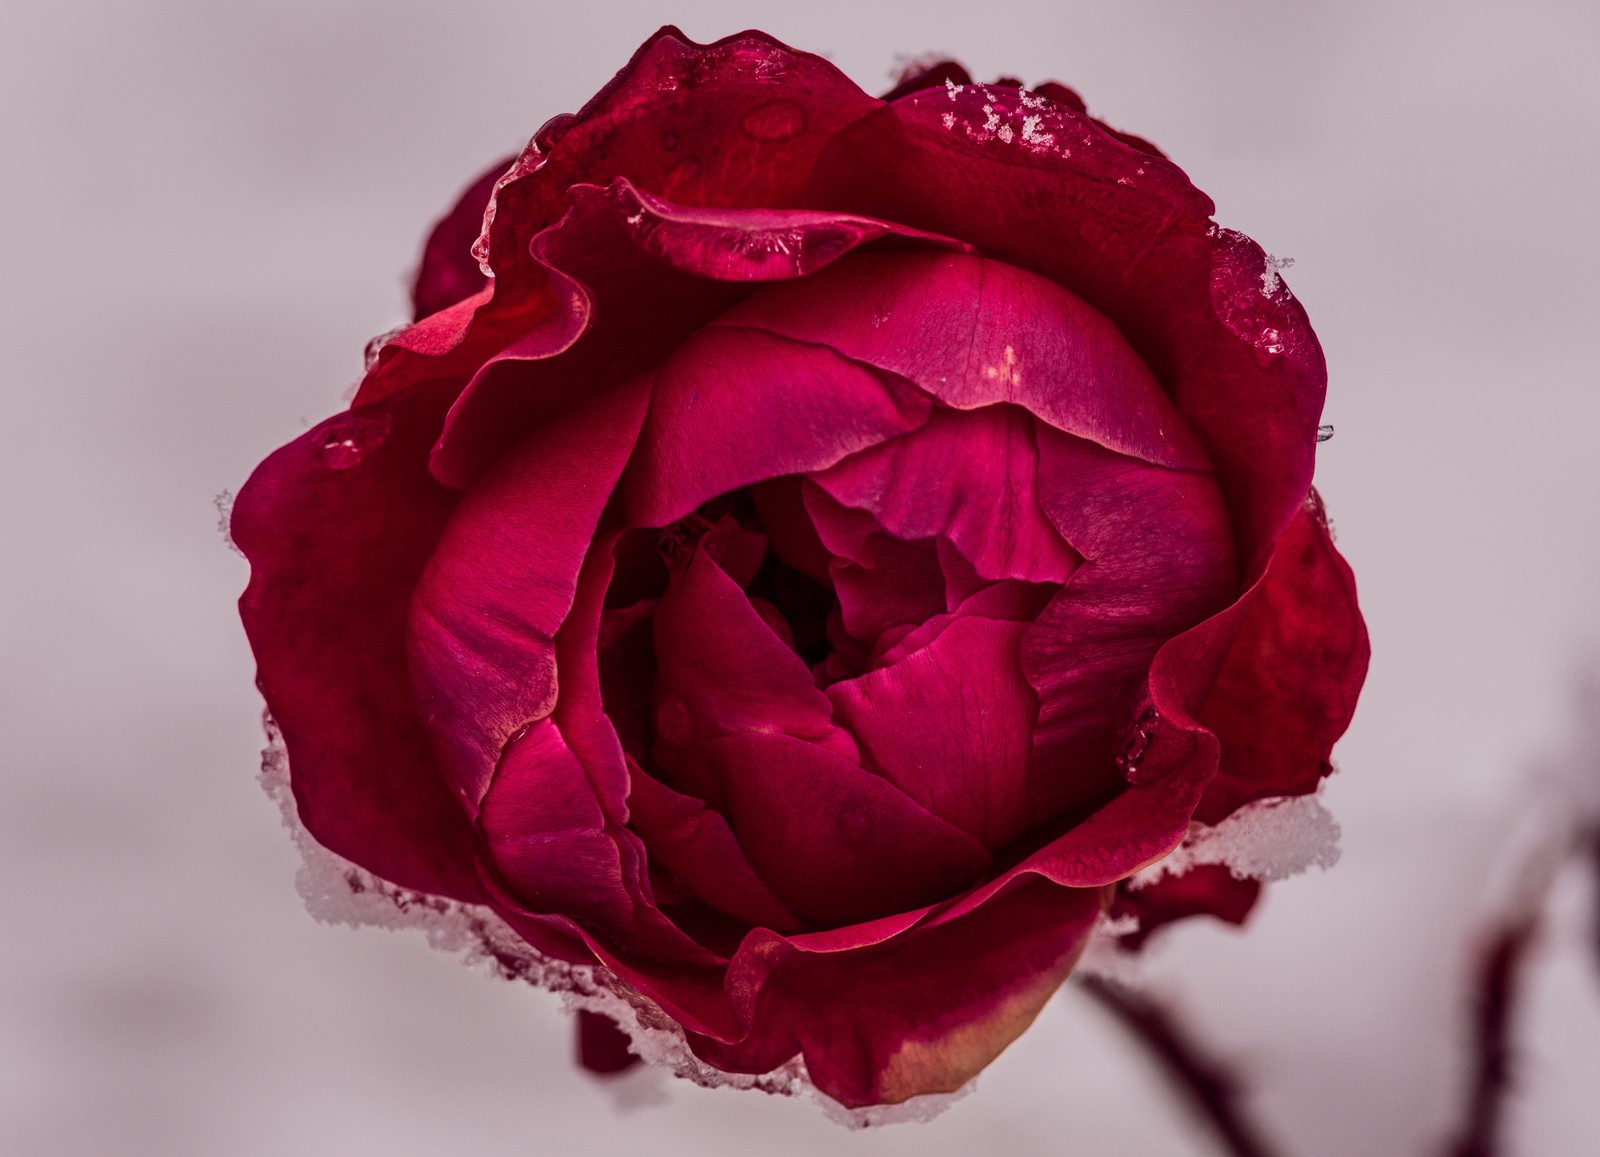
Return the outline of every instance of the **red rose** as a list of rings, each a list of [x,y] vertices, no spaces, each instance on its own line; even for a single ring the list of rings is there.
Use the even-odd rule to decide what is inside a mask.
[[[1093,120],[1070,89],[975,85],[948,63],[875,100],[822,61],[753,32],[701,47],[666,28],[581,113],[551,120],[492,189],[483,278],[468,250],[494,182],[484,177],[433,234],[416,284],[417,322],[379,350],[351,407],[273,454],[239,494],[231,528],[253,569],[241,606],[267,704],[284,734],[300,818],[318,841],[397,885],[492,908],[544,955],[608,968],[680,1023],[699,1058],[728,1072],[765,1073],[800,1053],[817,1087],[853,1107],[958,1088],[1018,1035],[1067,975],[1118,883],[1252,799],[1312,792],[1353,709],[1368,653],[1350,576],[1308,494],[1326,371],[1306,316],[1254,243],[1211,222],[1212,203],[1151,145]],[[1206,886],[1141,901],[1157,917],[1239,907],[1237,894]]]

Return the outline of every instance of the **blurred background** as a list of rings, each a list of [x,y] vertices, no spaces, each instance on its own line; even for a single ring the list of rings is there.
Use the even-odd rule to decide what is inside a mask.
[[[1323,338],[1332,376],[1317,478],[1358,579],[1375,649],[1369,684],[1325,798],[1345,829],[1340,866],[1273,887],[1247,930],[1184,926],[1154,946],[1150,980],[1236,1069],[1262,1128],[1294,1157],[1439,1153],[1464,1087],[1467,979],[1519,826],[1542,807],[1564,762],[1597,760],[1571,688],[1600,645],[1600,383],[1597,378],[1600,7],[1577,1],[1346,0],[1338,4],[1164,0],[843,0],[645,3],[65,0],[0,13],[0,255],[0,753],[0,1152],[33,1155],[948,1153],[1186,1155],[1218,1152],[1137,1047],[1084,994],[1068,989],[965,1098],[934,1123],[847,1134],[809,1105],[634,1077],[603,1087],[572,1068],[569,1026],[554,997],[468,970],[415,935],[317,925],[295,894],[296,851],[256,781],[261,708],[233,604],[247,573],[218,532],[214,496],[237,487],[263,455],[342,405],[367,338],[405,319],[404,285],[427,226],[477,170],[595,92],[657,25],[672,21],[701,41],[753,25],[829,58],[870,91],[885,89],[903,54],[951,53],[975,73],[1071,83],[1103,119],[1156,141],[1216,200],[1218,219],[1297,262],[1288,276]],[[1529,970],[1508,1151],[1562,1157],[1600,1146],[1600,975],[1592,949],[1593,884],[1574,868],[1560,877]]]

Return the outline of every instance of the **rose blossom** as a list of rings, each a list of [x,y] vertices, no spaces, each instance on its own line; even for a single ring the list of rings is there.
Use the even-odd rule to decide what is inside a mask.
[[[1213,866],[1133,891],[1120,883],[1252,800],[1314,792],[1353,709],[1368,654],[1351,578],[1310,490],[1325,363],[1303,311],[1256,244],[1211,222],[1212,203],[1149,143],[1105,127],[1063,86],[978,85],[944,63],[874,100],[822,61],[752,31],[703,47],[663,29],[583,111],[550,121],[519,158],[484,175],[431,237],[415,284],[416,322],[378,349],[351,407],[270,456],[239,495],[231,527],[253,570],[241,607],[266,700],[286,743],[299,818],[319,842],[396,885],[491,908],[544,956],[607,968],[679,1024],[699,1058],[727,1072],[763,1073],[800,1054],[816,1087],[852,1107],[959,1088],[1023,1030],[1065,978],[1107,908],[1156,924],[1200,911],[1242,920],[1256,893]],[[590,1053],[605,1054],[604,1026],[586,1022]]]

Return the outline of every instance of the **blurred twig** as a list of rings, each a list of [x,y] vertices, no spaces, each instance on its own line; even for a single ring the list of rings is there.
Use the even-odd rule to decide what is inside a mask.
[[[1226,1064],[1208,1053],[1171,1010],[1144,995],[1093,975],[1081,978],[1079,985],[1109,1011],[1140,1041],[1171,1082],[1185,1093],[1196,1110],[1205,1118],[1232,1157],[1276,1157],[1278,1151],[1270,1145],[1242,1109],[1242,1091],[1238,1079]]]
[[[1500,1151],[1501,1124],[1508,1094],[1512,1087],[1512,1026],[1520,1000],[1524,966],[1539,923],[1537,916],[1507,926],[1489,940],[1478,962],[1474,982],[1471,1038],[1473,1051],[1471,1076],[1460,1131],[1445,1151],[1450,1157],[1492,1157]]]
[[[1534,781],[1536,802],[1523,823],[1522,842],[1509,875],[1510,891],[1502,900],[1471,974],[1471,1067],[1458,1130],[1440,1151],[1446,1157],[1496,1157],[1504,1151],[1502,1134],[1505,1112],[1516,1078],[1515,1028],[1526,984],[1530,951],[1536,942],[1549,896],[1563,870],[1579,857],[1595,871],[1596,905],[1592,937],[1600,968],[1600,765],[1595,761],[1600,724],[1600,671],[1590,670],[1579,678],[1575,700],[1580,727],[1566,756],[1553,761]]]

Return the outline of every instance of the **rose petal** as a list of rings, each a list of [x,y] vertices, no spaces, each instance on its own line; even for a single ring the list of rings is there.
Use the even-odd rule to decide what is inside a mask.
[[[1209,474],[1170,470],[1109,452],[1091,443],[1042,426],[1037,432],[1040,457],[1039,488],[1046,514],[1084,561],[1031,627],[1023,644],[1023,669],[1039,696],[1040,710],[1034,738],[1033,815],[1054,815],[1103,795],[1120,780],[1112,760],[1123,723],[1118,710],[1133,713],[1131,699],[1162,644],[1222,607],[1235,589],[1232,531],[1216,482]]]
[[[1117,917],[1134,917],[1138,923],[1137,930],[1119,937],[1118,945],[1128,950],[1138,950],[1154,931],[1176,921],[1200,915],[1209,915],[1235,926],[1243,924],[1259,898],[1262,888],[1260,880],[1235,878],[1225,865],[1204,864],[1192,866],[1181,875],[1165,875],[1158,880],[1138,888],[1119,887],[1110,913]]]
[[[704,745],[705,756],[717,775],[728,821],[759,875],[798,917],[818,925],[846,924],[917,907],[945,895],[975,876],[989,862],[984,848],[964,832],[929,813],[892,785],[822,747],[779,732],[750,732],[717,738]]]
[[[642,835],[652,861],[672,872],[698,899],[747,924],[794,932],[803,926],[757,875],[724,818],[697,799],[675,792],[635,767],[629,803],[632,827]]]
[[[808,953],[769,933],[753,932],[730,969],[729,985],[760,992],[749,1037],[731,1045],[702,1035],[690,1035],[691,1046],[706,1061],[731,1072],[764,1072],[802,1051],[810,1077],[820,1090],[848,1106],[896,1103],[917,1095],[956,1091],[985,1067],[1028,1026],[1070,972],[1102,907],[1100,891],[1062,889],[1034,881],[1014,885],[982,910],[943,925],[921,926],[876,946],[823,954]]]
[[[1027,270],[966,253],[853,254],[810,278],[765,287],[719,317],[714,324],[759,328],[801,341],[826,345],[853,359],[904,377],[948,406],[966,411],[1007,401],[1024,407],[1044,422],[1117,451],[1180,469],[1207,469],[1210,462],[1147,367],[1107,318],[1063,288]]]
[[[991,849],[999,847],[1040,817],[1031,813],[1028,769],[1037,699],[1021,671],[1018,650],[1027,624],[964,616],[953,619],[932,643],[892,664],[827,688],[839,719],[853,733],[862,750],[864,762],[934,814],[963,829]]]
[[[479,819],[492,859],[522,899],[538,909],[570,915],[593,927],[626,927],[631,922],[632,904],[622,880],[622,868],[616,843],[606,834],[606,819],[585,773],[552,719],[540,719],[510,742],[482,801]]]
[[[1258,246],[1211,223],[1212,204],[1175,166],[1116,139],[1081,114],[1053,101],[1015,90],[977,85],[944,94],[917,94],[861,118],[838,135],[819,159],[812,203],[878,216],[963,237],[992,258],[1041,273],[1108,317],[1165,385],[1213,460],[1239,536],[1241,564],[1249,571],[1261,564],[1311,482],[1315,431],[1326,379],[1322,355],[1303,311],[1269,270]]]
[[[520,899],[532,908],[571,917],[622,949],[658,959],[710,963],[716,958],[672,924],[657,908],[646,880],[644,851],[635,833],[610,826],[586,773],[552,718],[534,723],[509,743],[480,806],[479,822],[490,858]]]
[[[449,402],[448,394],[415,390],[328,420],[275,453],[259,466],[239,494],[231,515],[231,535],[251,563],[251,582],[239,601],[241,614],[258,666],[258,685],[284,738],[299,817],[316,841],[399,886],[475,902],[483,896],[474,874],[471,826],[437,771],[406,675],[405,638],[410,592],[454,504],[454,497],[427,476],[425,456]]]
[[[831,555],[827,576],[839,599],[842,625],[851,636],[869,646],[893,628],[913,626],[945,610],[946,581],[931,541],[906,542],[885,533],[871,514],[842,506],[808,479],[802,489],[803,503],[819,538]]]
[[[578,576],[603,508],[633,446],[648,396],[648,382],[637,379],[531,435],[461,501],[439,540],[412,600],[410,656],[413,681],[443,771],[470,810],[478,807],[506,740],[518,729],[549,714],[556,701],[555,635],[572,607]]]
[[[927,420],[930,409],[927,399],[824,348],[797,344],[757,331],[715,328],[696,334],[671,355],[656,373],[656,389],[638,452],[626,473],[625,492],[630,523],[640,526],[665,526],[716,496],[758,481],[824,468],[850,454],[915,428]]]
[[[996,405],[967,413],[938,408],[923,428],[857,453],[811,479],[843,505],[870,511],[880,525],[901,540],[944,538],[956,547],[982,578],[994,580],[1011,578],[1037,582],[1065,582],[1078,560],[1043,514],[1036,496],[1037,457],[1031,419],[1024,410]]]
[[[672,583],[654,613],[658,701],[656,759],[672,774],[674,785],[720,808],[718,785],[701,755],[705,743],[714,737],[750,732],[780,732],[829,747],[848,760],[858,758],[853,740],[833,724],[831,703],[816,688],[807,665],[768,627],[737,585],[702,551],[696,550],[674,570]]]
[[[1214,824],[1244,804],[1267,796],[1309,794],[1332,768],[1328,760],[1334,744],[1350,723],[1367,668],[1371,647],[1357,603],[1353,573],[1334,547],[1318,508],[1306,507],[1282,535],[1262,582],[1240,623],[1239,632],[1199,718],[1221,741],[1221,764],[1216,778],[1208,785],[1195,818]]]
[[[451,485],[464,485],[528,428],[603,385],[655,365],[692,332],[748,293],[755,282],[803,276],[858,246],[874,243],[962,249],[959,242],[852,215],[795,210],[690,208],[662,200],[619,178],[606,188],[583,185],[568,190],[572,211],[532,241],[532,253],[559,306],[545,321],[488,358],[452,413],[432,463],[437,477]],[[511,293],[497,282],[496,294]]]
[[[820,150],[841,127],[879,105],[826,60],[788,47],[760,32],[743,32],[708,45],[695,44],[670,25],[652,35],[617,76],[576,114],[557,117],[542,128],[516,165],[516,176],[498,191],[490,238],[490,259],[500,281],[516,281],[528,273],[530,244],[537,233],[559,219],[568,207],[567,192],[574,185],[626,178],[645,190],[690,205],[730,207],[778,207],[802,204],[797,195],[809,177]]]

